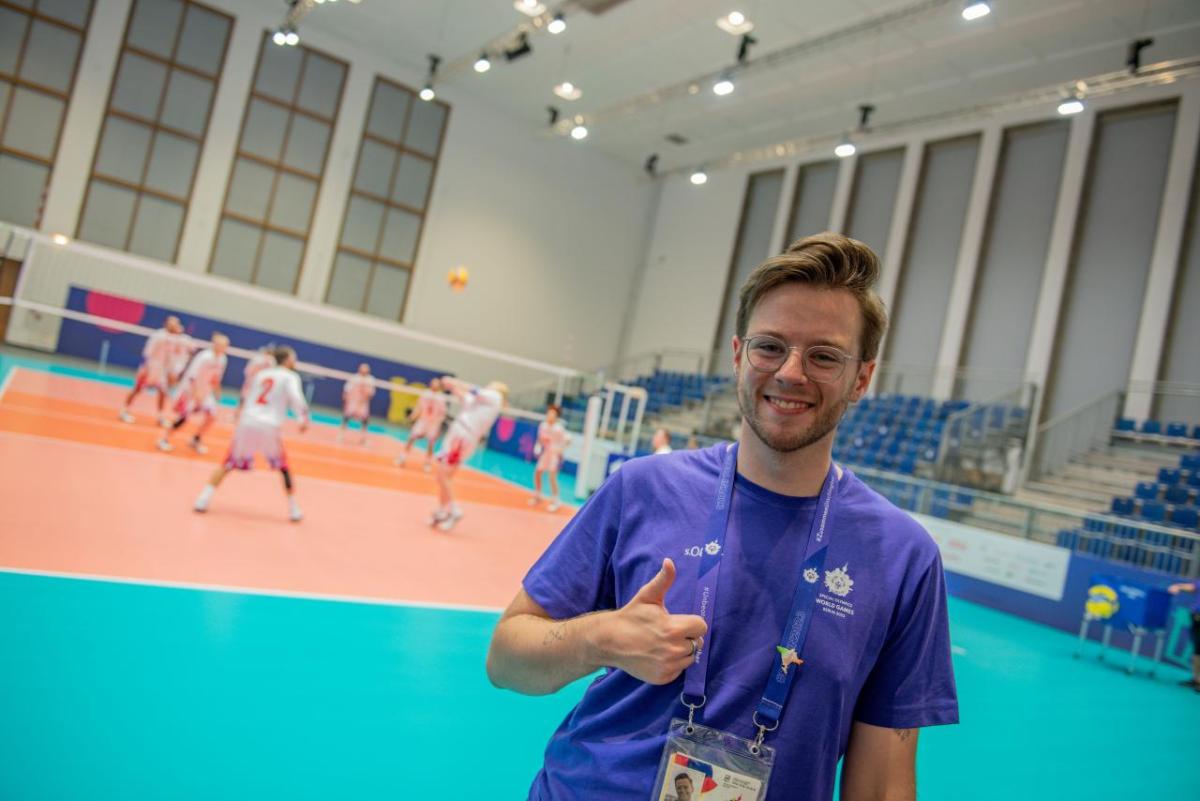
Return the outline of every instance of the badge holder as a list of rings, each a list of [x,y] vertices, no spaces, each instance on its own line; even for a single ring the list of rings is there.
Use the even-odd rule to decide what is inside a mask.
[[[766,797],[769,779],[775,761],[775,748],[763,744],[761,726],[759,736],[750,740],[693,722],[693,714],[699,706],[689,704],[689,719],[676,718],[671,721],[651,801],[675,801],[680,798],[679,784],[690,790],[690,798],[696,801],[763,801]]]

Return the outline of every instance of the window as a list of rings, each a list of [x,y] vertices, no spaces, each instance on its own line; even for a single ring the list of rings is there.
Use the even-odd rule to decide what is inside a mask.
[[[57,152],[65,110],[70,99],[82,45],[93,7],[91,0],[26,0],[17,4],[0,0],[0,188],[0,220],[31,227],[39,226],[44,196]]]
[[[397,321],[401,319],[421,235],[449,111],[445,103],[419,101],[411,90],[382,78],[376,79],[326,299],[329,303]]]
[[[190,201],[198,159],[203,146],[232,24],[232,18],[189,0],[136,0],[131,10],[76,236],[85,240],[169,262],[176,259],[185,213]]]
[[[295,291],[324,170],[333,126],[340,105],[347,64],[305,46],[280,47],[264,35],[259,61],[226,194],[225,202],[210,266],[211,273],[291,293]]]

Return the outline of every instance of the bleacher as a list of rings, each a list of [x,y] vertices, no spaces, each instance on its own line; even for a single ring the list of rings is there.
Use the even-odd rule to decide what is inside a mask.
[[[1132,418],[1121,417],[1114,423],[1113,438],[1133,441],[1159,443],[1179,447],[1194,447],[1200,444],[1200,425],[1192,425],[1189,432],[1189,426],[1186,422],[1174,421],[1165,423],[1154,419],[1147,419],[1140,422]]]
[[[657,370],[650,374],[641,375],[626,384],[644,388],[648,394],[646,414],[659,414],[673,407],[681,407],[689,403],[701,402],[712,392],[729,383],[733,379],[723,376],[708,376],[698,373],[691,373]]]
[[[1110,510],[1114,516],[1133,518],[1154,524],[1181,528],[1196,531],[1200,520],[1200,451],[1181,455],[1177,467],[1164,467],[1159,469],[1156,481],[1142,481],[1135,486],[1132,496],[1113,497]]]

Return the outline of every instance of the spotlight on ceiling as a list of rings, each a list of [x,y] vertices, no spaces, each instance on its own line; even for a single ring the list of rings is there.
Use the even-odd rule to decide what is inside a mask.
[[[963,7],[961,14],[964,20],[969,21],[973,21],[988,15],[991,11],[990,4],[984,0],[966,0]]]
[[[491,67],[491,63],[487,53],[483,52],[474,64],[474,69],[478,74],[486,73]]]
[[[850,141],[849,137],[844,137],[834,149],[835,155],[840,158],[846,158],[854,155],[857,151],[856,146]]]
[[[713,85],[712,90],[717,96],[725,96],[730,94],[735,91],[735,86],[730,77],[726,76],[720,79]]]
[[[419,98],[424,101],[428,102],[434,100],[436,95],[431,83],[427,83],[419,92]]]
[[[281,29],[277,29],[272,36],[273,43],[278,46],[287,46],[287,34]]]
[[[577,123],[571,128],[570,135],[574,140],[584,140],[588,135],[588,128],[581,123]]]
[[[532,53],[532,48],[529,42],[527,32],[521,32],[518,37],[513,47],[504,51],[504,54],[507,61],[511,62]]]
[[[531,17],[538,17],[546,12],[546,7],[538,0],[514,0],[513,6],[517,10]]]
[[[551,34],[557,35],[565,31],[566,25],[564,17],[562,13],[558,13],[547,26],[547,31]]]
[[[291,46],[296,46],[301,41],[297,31],[293,28],[286,32],[286,45]]]
[[[745,17],[743,13],[735,10],[717,20],[716,25],[722,30],[734,36],[740,36],[750,32],[754,27],[753,23]]]
[[[1057,107],[1057,114],[1064,116],[1069,116],[1080,113],[1085,110],[1085,104],[1082,98],[1076,94],[1072,93],[1071,95],[1063,99]]]
[[[702,169],[696,169],[691,175],[689,180],[692,184],[697,186],[704,185],[708,179],[706,172]]]
[[[441,60],[440,56],[433,54],[427,56],[429,63],[429,67],[427,80],[424,86],[419,93],[420,99],[427,102],[432,101],[436,96],[433,85]]]
[[[553,91],[555,95],[565,100],[572,101],[579,99],[582,95],[581,90],[569,81],[564,81],[554,87]]]

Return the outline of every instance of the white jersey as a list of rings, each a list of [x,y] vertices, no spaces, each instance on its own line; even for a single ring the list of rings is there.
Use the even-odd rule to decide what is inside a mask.
[[[149,367],[165,370],[170,367],[174,354],[174,345],[171,340],[172,334],[165,329],[159,329],[152,333],[147,339],[142,352],[143,362]]]
[[[278,429],[287,417],[288,409],[292,410],[303,420],[307,420],[308,408],[302,391],[300,377],[291,370],[280,365],[262,370],[256,374],[250,385],[239,424]]]
[[[168,334],[169,353],[167,369],[172,376],[180,377],[188,364],[188,360],[193,350],[190,338],[185,334]]]
[[[248,387],[256,375],[263,370],[276,366],[276,361],[274,356],[267,352],[259,351],[252,357],[248,361],[244,369],[244,386]]]
[[[445,395],[441,393],[422,395],[417,403],[415,419],[428,425],[440,426],[447,416],[447,401]]]
[[[209,347],[196,355],[189,364],[180,382],[185,391],[192,393],[195,397],[202,397],[211,392],[215,392],[219,387],[224,374],[227,363],[227,357],[223,354],[219,356]]]
[[[569,439],[569,435],[561,420],[551,424],[545,421],[539,423],[537,439],[542,448],[542,452],[548,454],[561,455]]]
[[[489,389],[479,389],[466,394],[460,399],[461,407],[453,425],[458,435],[469,440],[479,440],[487,434],[502,410],[503,399],[499,392]]]

